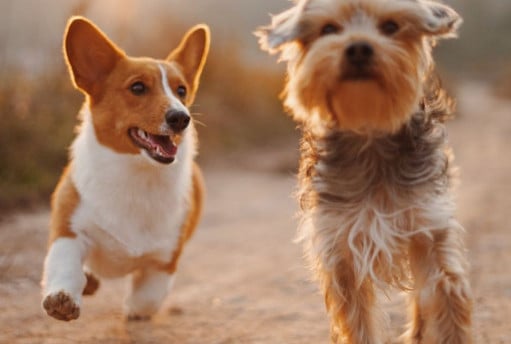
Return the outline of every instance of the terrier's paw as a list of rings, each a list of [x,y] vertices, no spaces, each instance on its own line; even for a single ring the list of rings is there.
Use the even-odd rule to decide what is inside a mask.
[[[46,296],[43,301],[43,308],[46,310],[47,314],[59,320],[66,321],[74,320],[78,318],[80,314],[80,309],[79,305],[75,302],[71,296],[64,291],[58,291],[60,292],[51,293]]]

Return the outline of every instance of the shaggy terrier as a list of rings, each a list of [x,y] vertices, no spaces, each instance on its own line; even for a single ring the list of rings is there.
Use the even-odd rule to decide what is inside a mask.
[[[320,283],[330,317],[332,341],[338,343],[376,344],[387,342],[383,331],[388,321],[378,306],[376,291],[393,286],[410,292],[410,323],[405,337],[407,343],[450,344],[471,344],[471,293],[468,279],[462,226],[454,219],[455,206],[451,190],[453,178],[452,154],[447,142],[444,122],[451,116],[453,105],[435,76],[431,51],[437,39],[454,37],[462,20],[454,10],[441,3],[425,0],[300,0],[290,9],[273,17],[272,24],[257,31],[262,49],[277,54],[288,64],[287,83],[283,96],[285,105],[303,130],[298,195],[302,211],[299,235],[310,263]]]

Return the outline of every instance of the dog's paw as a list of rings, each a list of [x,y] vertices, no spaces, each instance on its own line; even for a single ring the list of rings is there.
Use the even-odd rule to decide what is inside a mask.
[[[124,307],[124,311],[125,319],[129,321],[147,321],[151,320],[152,316],[157,313],[161,303],[160,297],[154,298],[155,294],[134,293],[134,294],[129,295],[125,302]]]
[[[131,313],[126,315],[126,320],[132,322],[138,322],[147,321],[151,320],[152,316],[151,315],[147,315]]]
[[[73,320],[78,318],[80,314],[80,306],[73,299],[69,294],[64,291],[58,291],[60,292],[51,293],[47,295],[44,299],[42,304],[48,315],[52,316],[56,319],[64,321],[68,321]]]
[[[129,299],[129,301],[125,304],[124,311],[125,319],[128,321],[136,321],[138,322],[143,321],[147,321],[151,320],[152,316],[157,312],[159,305],[155,303],[137,304],[133,302],[133,299]]]

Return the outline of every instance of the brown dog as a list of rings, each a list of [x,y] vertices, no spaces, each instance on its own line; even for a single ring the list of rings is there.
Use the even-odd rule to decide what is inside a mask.
[[[74,17],[69,21],[64,40],[64,51],[74,85],[85,94],[86,100],[81,112],[82,122],[71,148],[70,161],[53,195],[49,250],[46,258],[43,280],[43,307],[50,316],[60,320],[74,320],[80,315],[81,295],[94,292],[99,283],[92,274],[103,277],[117,277],[132,274],[131,290],[125,303],[125,314],[130,319],[146,319],[157,311],[171,284],[183,246],[195,229],[201,213],[203,188],[201,171],[194,161],[197,144],[196,132],[188,108],[192,104],[209,49],[209,28],[204,25],[196,26],[187,33],[178,47],[164,60],[129,57],[104,35],[93,23],[82,17]]]
[[[407,343],[466,344],[471,342],[471,297],[461,227],[454,217],[454,204],[451,192],[452,176],[452,153],[447,145],[444,121],[451,114],[451,103],[434,77],[431,49],[437,39],[454,37],[462,18],[448,6],[428,0],[300,0],[290,9],[274,17],[271,25],[257,31],[262,49],[279,54],[288,64],[288,78],[284,96],[285,105],[303,130],[298,192],[302,211],[300,234],[312,267],[319,279],[331,320],[333,341],[340,343],[376,344],[386,342],[384,332],[386,318],[377,306],[376,290],[394,286],[411,291],[411,317]]]

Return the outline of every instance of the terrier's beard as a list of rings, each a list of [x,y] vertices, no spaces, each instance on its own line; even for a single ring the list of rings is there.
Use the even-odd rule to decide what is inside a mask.
[[[347,130],[362,134],[393,133],[397,131],[403,124],[407,122],[416,109],[418,102],[418,93],[410,89],[405,89],[399,94],[391,94],[386,91],[378,81],[374,80],[366,80],[362,81],[356,81],[342,82],[327,96],[328,110],[340,130]]]

